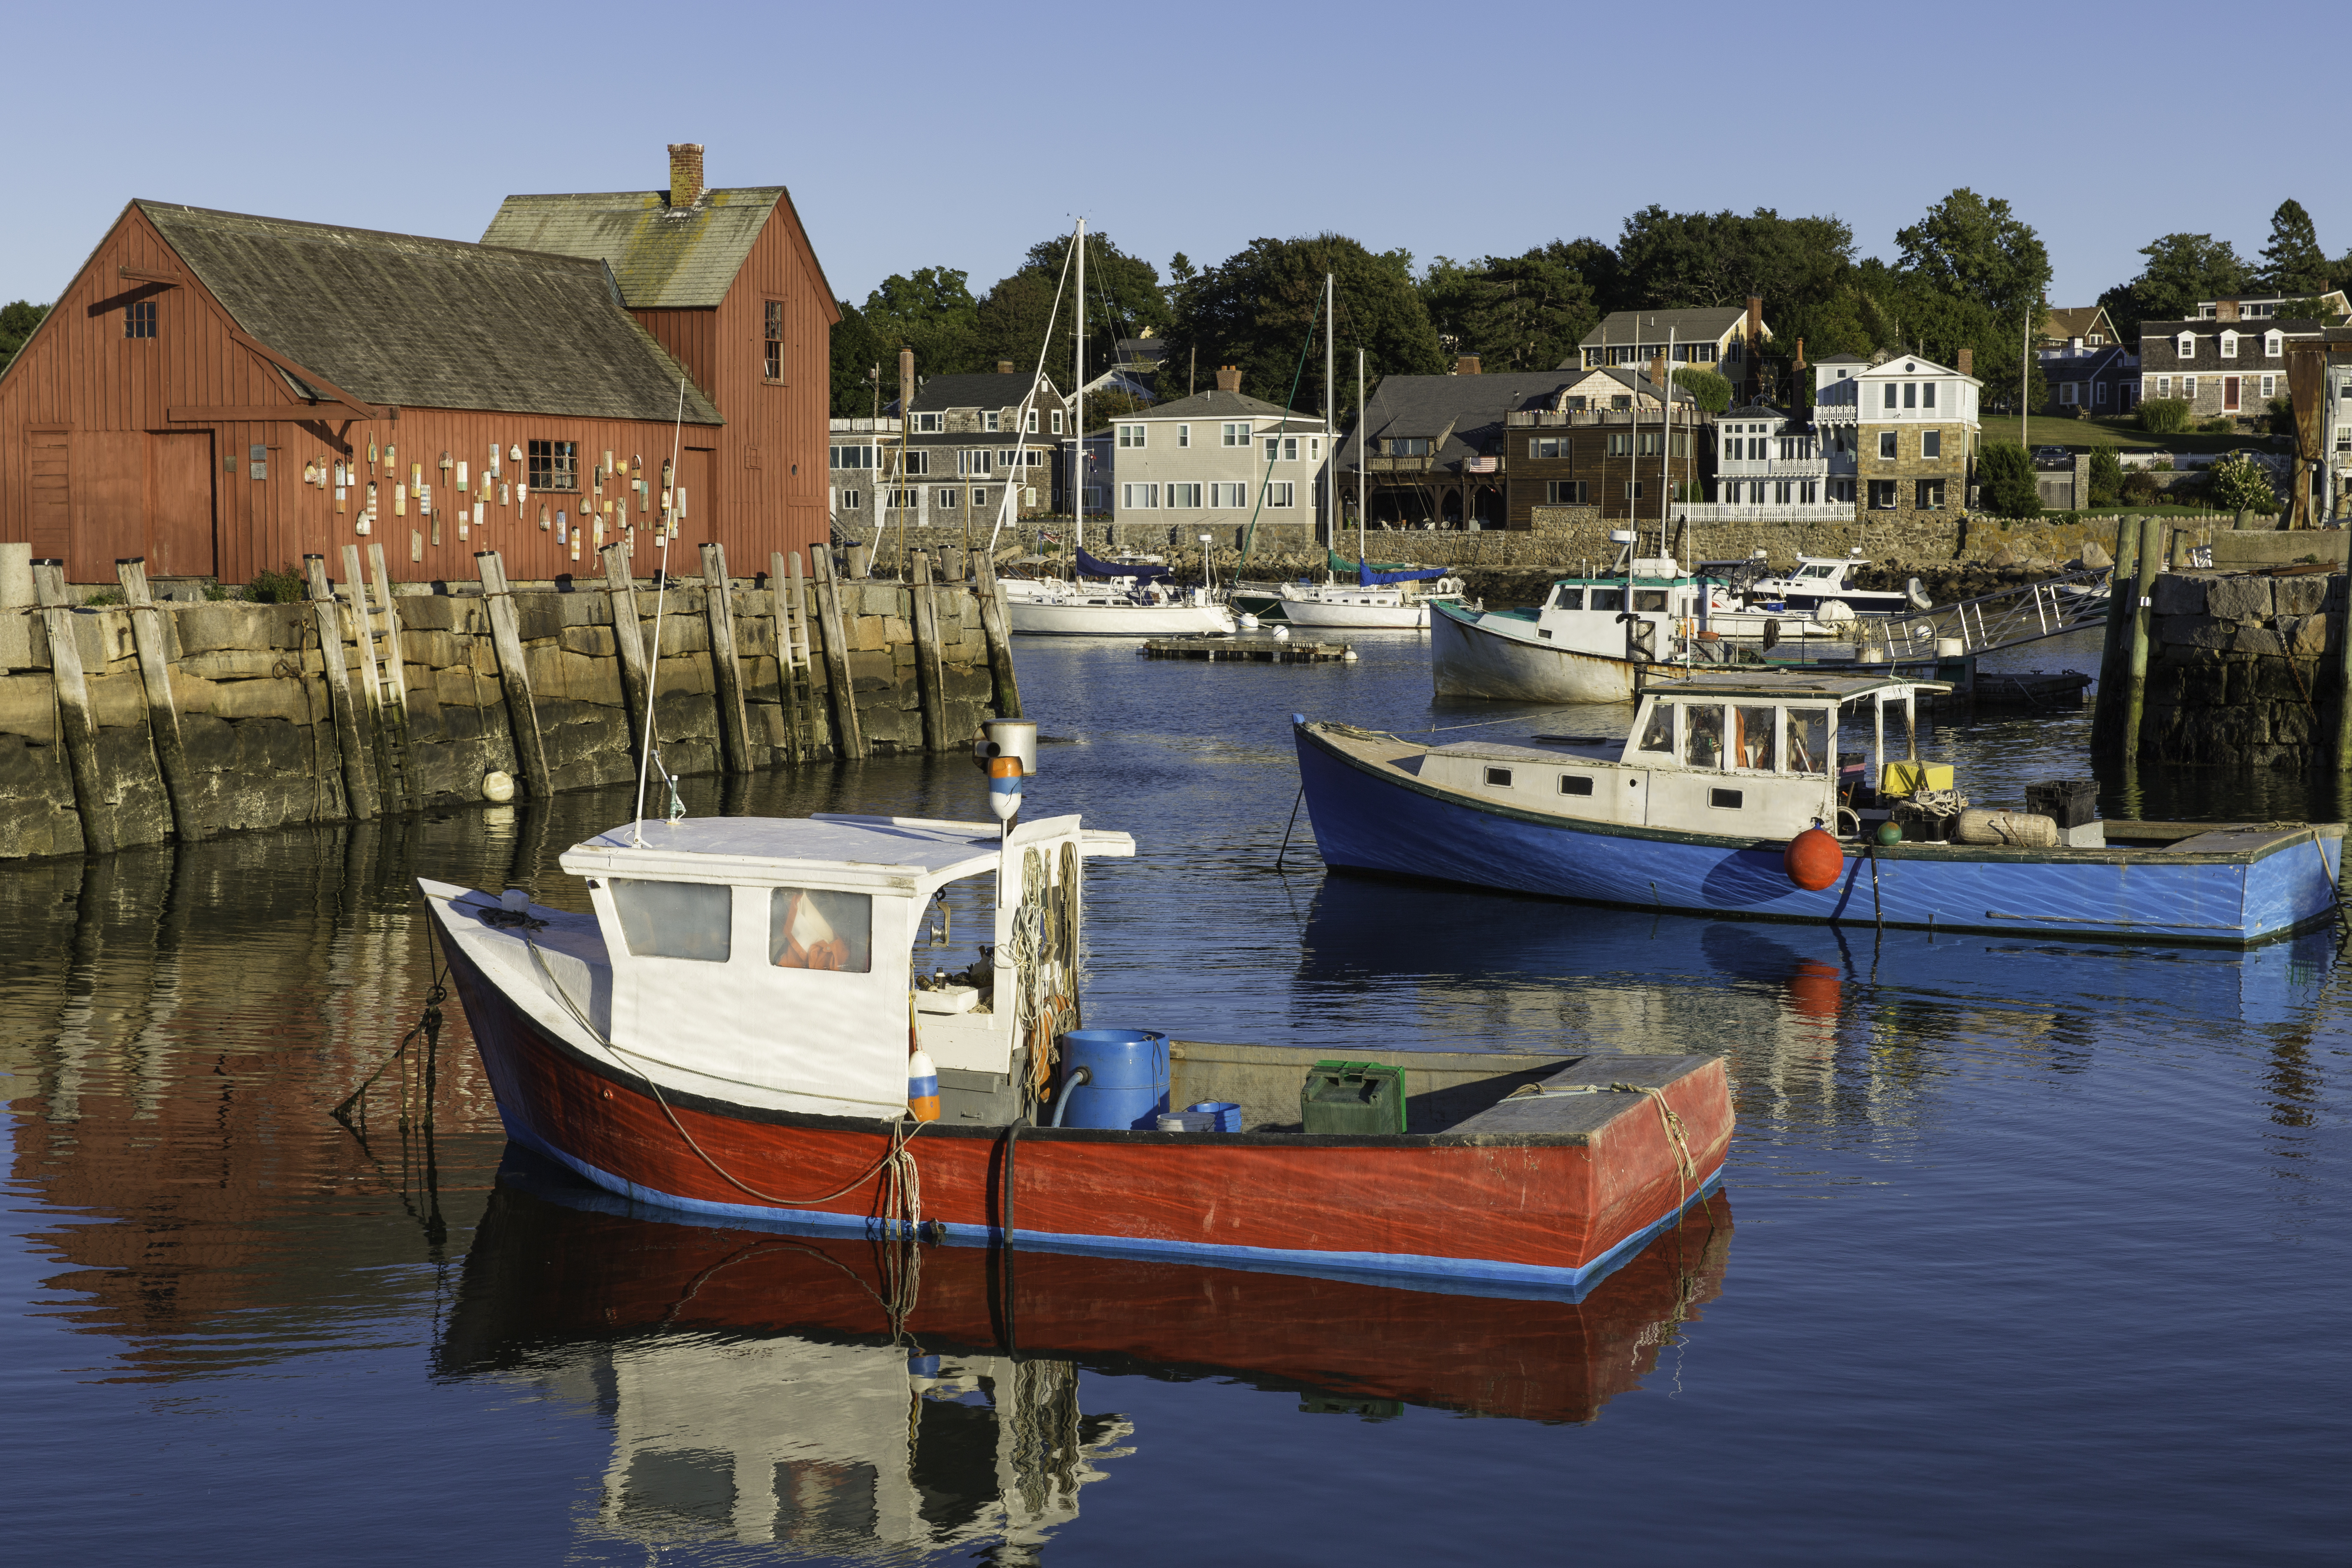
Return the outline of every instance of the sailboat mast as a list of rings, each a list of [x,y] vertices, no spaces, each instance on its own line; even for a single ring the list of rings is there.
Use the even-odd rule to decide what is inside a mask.
[[[1321,477],[1327,520],[1327,549],[1336,549],[1337,531],[1336,454],[1332,447],[1336,409],[1335,348],[1332,331],[1335,321],[1335,274],[1327,271],[1326,372],[1325,378],[1325,460]]]
[[[1087,459],[1084,423],[1084,362],[1085,298],[1084,255],[1085,223],[1081,216],[1076,223],[1074,240],[1077,250],[1076,261],[1076,308],[1074,342],[1074,450],[1076,542],[1071,565],[1072,578],[1076,578],[1076,549],[1083,549]]]
[[[1366,488],[1365,435],[1368,417],[1365,393],[1365,352],[1360,345],[1358,356],[1359,413],[1358,500],[1359,504],[1359,561],[1365,559]]]
[[[1668,511],[1671,490],[1671,437],[1673,420],[1672,392],[1675,342],[1675,329],[1670,324],[1667,350],[1662,368],[1664,382],[1661,391],[1663,408],[1661,440],[1661,558],[1671,555],[1668,536]]]

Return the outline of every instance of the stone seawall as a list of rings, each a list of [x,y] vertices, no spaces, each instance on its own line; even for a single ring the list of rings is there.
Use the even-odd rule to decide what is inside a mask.
[[[221,603],[50,608],[0,603],[0,858],[79,853],[94,846],[138,844],[181,837],[370,816],[368,796],[380,795],[383,813],[481,798],[487,773],[508,773],[527,794],[530,760],[519,752],[510,675],[522,675],[551,792],[634,780],[638,715],[627,710],[613,592],[586,584],[518,587],[509,595],[521,670],[502,669],[488,598],[477,584],[395,595],[402,679],[383,669],[382,714],[368,713],[361,630],[349,605]],[[764,580],[732,579],[726,589],[745,719],[744,760],[751,769],[845,754],[832,705],[824,616],[807,614],[805,668],[788,680],[777,599]],[[841,647],[863,745],[877,755],[927,747],[913,587],[901,582],[839,582]],[[674,774],[711,773],[726,768],[726,706],[704,584],[672,584],[662,609],[655,713],[662,760]],[[940,749],[967,744],[996,704],[978,589],[945,583],[928,591],[936,608]],[[159,710],[142,675],[135,617],[154,617],[173,711]],[[59,676],[50,625],[69,626],[87,702]],[[641,647],[654,645],[656,592],[642,583],[634,589]],[[181,786],[176,803],[166,784],[163,738],[175,728]],[[88,758],[73,756],[78,702],[89,714]],[[391,640],[379,610],[370,645],[388,668]],[[85,814],[104,813],[103,832],[85,834]],[[322,652],[321,621],[336,628]],[[404,687],[404,723],[393,701]]]
[[[2332,724],[2344,694],[2340,670],[2347,579],[2340,573],[2311,572],[2283,575],[2192,572],[2159,574],[2152,586],[2148,673],[2140,734],[2139,761],[2312,772],[2334,765]]]

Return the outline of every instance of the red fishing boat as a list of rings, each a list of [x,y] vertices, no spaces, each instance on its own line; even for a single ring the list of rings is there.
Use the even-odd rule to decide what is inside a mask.
[[[1312,1049],[1171,1041],[1148,1030],[1077,1029],[1081,867],[1091,857],[1132,855],[1132,840],[1059,816],[1018,826],[871,816],[640,821],[573,846],[560,863],[583,882],[591,913],[570,913],[506,895],[420,881],[510,1137],[625,1199],[727,1220],[789,1221],[877,1234],[910,1227],[927,1238],[1328,1274],[1412,1277],[1535,1293],[1580,1289],[1622,1260],[1718,1182],[1733,1121],[1722,1061],[1701,1055],[1366,1052],[1376,1063],[1321,1063]],[[939,944],[940,910],[990,906],[977,960],[954,973],[917,963],[918,943]]]

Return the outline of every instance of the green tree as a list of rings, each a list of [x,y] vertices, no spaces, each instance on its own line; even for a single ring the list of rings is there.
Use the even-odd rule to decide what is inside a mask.
[[[1669,379],[1673,384],[1688,392],[1700,408],[1712,414],[1721,414],[1729,406],[1732,391],[1731,382],[1719,374],[1697,366],[1675,366],[1670,371]]]
[[[2044,296],[2052,273],[2046,250],[2033,228],[2014,216],[2007,200],[1983,197],[1962,186],[1931,207],[1920,222],[1896,231],[1902,269],[1932,291],[1980,306],[1996,320],[2016,324],[2012,336],[2041,325]]]
[[[1279,405],[1288,396],[1297,374],[1297,410],[1318,410],[1322,401],[1322,295],[1326,271],[1337,279],[1339,416],[1344,420],[1354,402],[1353,351],[1364,348],[1370,382],[1390,374],[1438,374],[1446,368],[1434,327],[1412,278],[1411,254],[1402,250],[1374,253],[1347,236],[1327,234],[1286,240],[1262,238],[1200,275],[1181,292],[1176,316],[1167,333],[1167,363],[1182,366],[1196,349],[1205,379],[1211,366],[1232,364],[1241,369],[1244,393]]]
[[[2102,446],[2093,449],[2089,467],[2090,501],[2095,506],[2113,505],[2121,494],[2124,478],[2117,454],[2113,447]]]
[[[1979,494],[1983,508],[1996,516],[2011,519],[2032,519],[2042,514],[2039,493],[2032,461],[2024,447],[2015,443],[1987,442],[1978,463]]]
[[[831,330],[831,414],[836,417],[869,417],[875,413],[874,381],[868,375],[877,371],[887,395],[896,397],[896,345],[885,343],[856,308],[845,300],[838,302],[842,319]]]
[[[2267,469],[2254,462],[2249,455],[2240,450],[2227,454],[2210,468],[2206,489],[2209,496],[2220,510],[2274,515],[2279,510],[2279,501]]]
[[[1471,266],[1438,257],[1423,275],[1419,290],[1440,338],[1452,338],[1456,353],[1478,355],[1487,372],[1549,370],[1571,360],[1581,338],[1599,320],[1590,286],[1548,246],[1515,258],[1488,257]]]
[[[2328,291],[2331,268],[2318,241],[2311,216],[2299,202],[2290,198],[2281,203],[2272,216],[2269,241],[2261,251],[2260,280],[2267,292],[2298,298],[2312,297]]]
[[[977,306],[966,285],[965,271],[927,267],[909,275],[893,274],[869,294],[861,314],[894,358],[901,346],[914,349],[919,376],[965,373],[982,368],[979,356]],[[894,370],[885,367],[886,383],[896,380]]]
[[[2126,344],[2137,346],[2143,321],[2179,320],[2194,317],[2199,300],[2235,297],[2248,291],[2249,269],[2228,240],[2215,240],[2211,235],[2183,233],[2165,234],[2139,251],[2147,260],[2140,275],[2100,296]]]
[[[2173,434],[2187,431],[2189,422],[2190,406],[2188,400],[2179,398],[2147,398],[2138,405],[2136,411],[2137,420],[2142,428],[2151,434]]]
[[[20,300],[0,308],[0,369],[5,369],[50,310],[47,304],[37,305]]]
[[[1618,246],[1617,308],[1635,310],[1739,306],[1750,293],[1762,297],[1776,337],[1785,335],[1780,322],[1790,312],[1830,295],[1853,262],[1851,226],[1832,216],[1784,218],[1772,209],[1759,208],[1751,213],[1673,213],[1654,205],[1626,218]]]

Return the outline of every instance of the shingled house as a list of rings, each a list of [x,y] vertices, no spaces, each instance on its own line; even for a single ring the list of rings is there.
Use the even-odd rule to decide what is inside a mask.
[[[655,564],[647,512],[657,507],[675,439],[679,546],[719,539],[742,571],[763,567],[767,552],[824,538],[824,413],[830,300],[815,274],[775,279],[785,331],[776,381],[816,389],[810,426],[755,406],[713,331],[704,370],[664,344],[644,318],[688,343],[698,310],[717,327],[725,309],[683,304],[632,313],[606,260],[135,201],[121,214],[0,381],[0,540],[30,542],[36,557],[63,557],[71,582],[110,584],[116,559],[142,554],[153,578],[239,581],[321,552],[338,575],[342,544],[381,542],[396,577],[472,579],[475,550],[499,548],[513,579],[545,579],[580,567],[605,540],[632,540],[640,571]],[[761,225],[793,224],[773,193]],[[791,501],[796,477],[814,487],[804,510]]]

